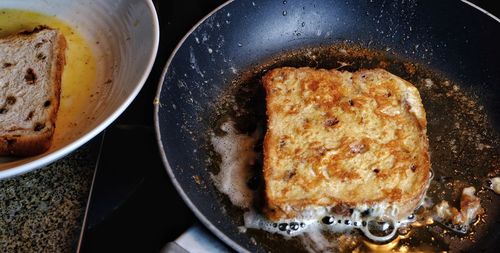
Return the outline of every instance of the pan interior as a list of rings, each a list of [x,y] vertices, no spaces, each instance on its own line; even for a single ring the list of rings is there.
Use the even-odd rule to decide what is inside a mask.
[[[168,62],[166,72],[158,93],[156,122],[165,164],[178,190],[202,222],[228,244],[239,251],[262,252],[299,252],[308,250],[299,238],[287,240],[280,236],[253,230],[241,231],[243,211],[233,206],[224,194],[218,193],[211,176],[218,171],[219,156],[213,151],[210,141],[210,133],[217,132],[220,124],[230,117],[237,121],[237,128],[244,133],[250,133],[261,122],[265,122],[264,94],[259,81],[265,71],[278,66],[306,66],[322,68],[338,68],[351,71],[361,68],[381,67],[413,83],[419,88],[427,113],[431,155],[435,174],[429,196],[441,195],[457,207],[458,193],[464,186],[475,185],[486,212],[469,236],[461,236],[448,232],[438,225],[413,229],[409,237],[401,239],[399,244],[414,247],[451,250],[493,249],[500,235],[497,227],[499,198],[481,185],[485,178],[498,174],[498,131],[500,127],[500,77],[498,67],[500,36],[490,36],[499,25],[483,14],[458,1],[336,1],[322,0],[300,1],[240,1],[229,2],[209,15],[186,36]],[[341,242],[350,242],[346,236]],[[259,172],[258,161],[254,169]],[[361,242],[354,240],[354,246]],[[259,182],[258,172],[255,181]]]
[[[458,207],[462,189],[469,186],[474,186],[486,212],[468,235],[460,235],[450,231],[439,225],[415,228],[397,239],[399,243],[391,245],[396,249],[444,251],[457,251],[467,249],[494,229],[493,225],[498,221],[498,211],[495,207],[500,203],[494,193],[486,188],[485,183],[488,178],[498,174],[500,166],[500,143],[497,132],[493,128],[481,100],[475,92],[466,85],[450,79],[445,75],[393,54],[365,49],[354,45],[340,44],[332,46],[312,48],[289,52],[275,57],[267,62],[246,71],[230,84],[205,119],[212,134],[221,135],[220,126],[229,119],[233,121],[238,132],[250,135],[258,128],[265,134],[265,94],[260,79],[270,69],[286,66],[298,67],[305,66],[320,68],[353,71],[360,69],[383,68],[413,83],[420,92],[427,114],[431,159],[434,176],[427,195],[429,201],[436,204],[443,200],[449,201],[451,205]],[[345,251],[374,249],[372,244],[364,243],[365,239],[357,233],[343,234],[326,234],[324,238],[330,242],[327,246],[315,243],[315,239],[304,236],[287,240],[286,246],[280,245],[284,239],[278,235],[272,235],[265,232],[249,229],[246,233],[270,249],[281,248],[297,251],[306,249],[321,250],[329,249]],[[255,164],[251,169],[253,176],[248,183],[255,191],[255,209],[262,209],[262,149],[263,133],[254,149],[259,155]],[[237,227],[241,225],[242,210],[233,206],[225,195],[216,194]],[[206,139],[207,152],[211,158],[207,165],[212,174],[218,174],[220,158]],[[423,208],[419,212],[421,218],[425,216]]]

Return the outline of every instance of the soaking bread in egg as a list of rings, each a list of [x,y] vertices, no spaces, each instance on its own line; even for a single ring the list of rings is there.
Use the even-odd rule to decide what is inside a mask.
[[[31,31],[26,31],[0,39],[1,64],[0,69],[0,156],[28,156],[40,154],[48,150],[51,145],[55,129],[55,125],[59,106],[61,89],[61,80],[65,62],[66,41],[62,33],[57,30],[44,26],[40,26]]]

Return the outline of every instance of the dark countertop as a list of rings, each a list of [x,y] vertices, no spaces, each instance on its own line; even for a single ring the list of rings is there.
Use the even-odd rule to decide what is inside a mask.
[[[155,64],[150,76],[141,92],[128,109],[106,131],[73,153],[53,164],[21,176],[0,181],[0,252],[72,252],[76,250],[88,197],[101,142],[103,136],[102,156],[99,162],[99,178],[95,186],[100,195],[93,196],[87,222],[84,226],[83,252],[119,251],[132,252],[156,252],[167,242],[175,239],[196,221],[190,210],[186,207],[171,184],[159,157],[153,126],[153,101],[160,76],[169,55],[187,31],[203,17],[224,1],[185,0],[181,1],[155,1],[160,21],[160,46]],[[476,0],[475,3],[498,15],[500,8],[491,1],[483,0]],[[124,137],[128,142],[123,145]]]

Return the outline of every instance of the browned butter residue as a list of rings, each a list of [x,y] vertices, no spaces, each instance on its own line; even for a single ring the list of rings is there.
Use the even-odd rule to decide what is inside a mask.
[[[252,133],[255,129],[263,126],[265,132],[266,117],[265,112],[265,95],[260,79],[270,69],[286,66],[297,67],[307,66],[311,67],[352,71],[363,69],[382,68],[414,84],[419,90],[427,115],[427,131],[429,139],[429,148],[434,176],[429,188],[426,201],[432,206],[428,209],[420,208],[417,212],[418,221],[409,229],[390,242],[382,244],[370,242],[358,233],[325,235],[332,246],[332,250],[362,252],[372,251],[417,252],[455,252],[471,250],[477,242],[491,230],[494,224],[499,222],[499,199],[490,197],[495,194],[484,187],[484,181],[489,177],[495,176],[499,173],[500,163],[500,138],[491,125],[486,112],[478,97],[441,73],[433,71],[420,64],[379,51],[370,50],[353,45],[341,44],[328,47],[299,50],[275,57],[257,67],[246,72],[233,82],[218,102],[210,116],[218,120],[210,120],[215,133],[224,120],[231,117],[236,123],[236,128],[242,133]],[[442,200],[448,200],[451,205],[458,206],[462,189],[470,186],[475,187],[485,213],[480,216],[467,235],[459,235],[434,222],[431,217],[430,208]],[[271,249],[279,249],[283,252],[302,252],[311,247],[298,238],[285,241],[281,236],[258,230],[248,230],[246,233]],[[236,221],[241,212],[227,203],[226,208]],[[258,160],[253,169],[256,177],[260,177],[262,160]],[[256,151],[260,152],[262,148],[262,138],[256,146]],[[263,200],[258,200],[256,208],[262,208]],[[217,164],[212,163],[211,167],[217,170]],[[263,185],[256,188],[262,192]],[[263,194],[258,192],[257,198]]]

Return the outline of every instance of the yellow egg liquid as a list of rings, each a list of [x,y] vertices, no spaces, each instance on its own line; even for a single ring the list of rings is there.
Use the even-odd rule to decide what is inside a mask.
[[[76,124],[89,117],[84,113],[90,101],[91,96],[96,88],[96,62],[91,48],[85,39],[73,28],[68,24],[56,17],[30,11],[13,9],[0,9],[0,37],[4,37],[18,32],[24,30],[31,30],[38,26],[43,25],[60,30],[66,38],[67,45],[66,56],[66,63],[62,77],[60,105],[57,118],[53,147],[57,143],[64,142],[70,131],[78,125]]]

